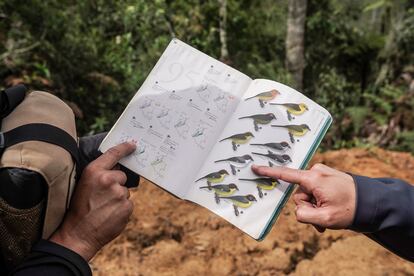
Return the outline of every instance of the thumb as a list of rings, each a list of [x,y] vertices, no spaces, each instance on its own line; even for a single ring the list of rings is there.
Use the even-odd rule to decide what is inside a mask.
[[[304,205],[298,205],[296,208],[296,217],[298,222],[309,224],[313,224],[313,225],[325,227],[324,223],[325,211],[320,208],[316,208],[312,206],[306,205],[302,204]]]

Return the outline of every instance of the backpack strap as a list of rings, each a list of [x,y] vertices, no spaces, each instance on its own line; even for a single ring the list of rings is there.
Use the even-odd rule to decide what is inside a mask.
[[[40,123],[33,123],[20,126],[9,131],[4,133],[0,132],[0,157],[6,148],[22,142],[29,141],[40,141],[45,142],[56,145],[64,149],[71,154],[74,161],[79,165],[79,154],[78,150],[77,141],[70,135],[65,131],[52,125]]]
[[[28,89],[22,84],[18,84],[20,85],[17,85],[0,92],[0,129],[1,127],[1,120],[6,117],[13,111],[15,107],[21,103],[24,99],[27,91]]]

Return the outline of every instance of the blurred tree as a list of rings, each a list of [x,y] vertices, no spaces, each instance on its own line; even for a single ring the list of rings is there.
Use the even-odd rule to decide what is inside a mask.
[[[307,0],[289,0],[289,5],[287,23],[286,48],[286,66],[289,71],[293,76],[294,83],[294,87],[300,91],[304,90],[303,89],[303,71],[305,66],[304,49],[305,24],[307,7]]]

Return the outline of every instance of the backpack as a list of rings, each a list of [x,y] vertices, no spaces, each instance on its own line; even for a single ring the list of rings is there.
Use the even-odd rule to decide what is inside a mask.
[[[0,92],[0,239],[0,256],[8,267],[12,267],[18,264],[30,250],[33,244],[41,238],[48,239],[60,224],[68,207],[75,185],[76,168],[79,163],[79,155],[75,119],[72,109],[60,99],[50,93],[37,91],[28,93],[27,89],[24,85],[19,85]],[[13,182],[21,184],[9,184]]]

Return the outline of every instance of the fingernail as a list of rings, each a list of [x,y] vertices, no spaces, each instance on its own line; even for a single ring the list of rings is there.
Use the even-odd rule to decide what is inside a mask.
[[[253,169],[257,169],[258,167],[258,166],[254,164],[250,167]]]

